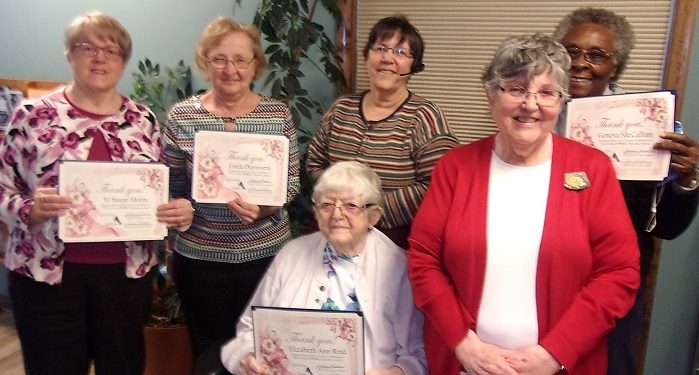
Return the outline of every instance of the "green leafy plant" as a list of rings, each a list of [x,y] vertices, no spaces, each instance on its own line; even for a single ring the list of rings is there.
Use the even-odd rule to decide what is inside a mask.
[[[165,124],[168,109],[178,101],[193,96],[191,68],[181,60],[174,68],[166,67],[161,68],[160,64],[153,64],[150,59],[145,58],[138,63],[138,72],[132,73],[135,80],[132,99],[149,107],[155,114],[161,124]],[[151,315],[147,325],[151,327],[170,327],[186,325],[180,299],[176,288],[168,274],[170,270],[170,254],[163,240],[159,249],[159,258],[158,271],[153,286],[153,297],[151,303]]]
[[[284,102],[289,106],[297,131],[298,142],[303,151],[313,135],[313,129],[307,129],[302,126],[302,118],[313,120],[313,113],[322,114],[325,109],[320,103],[302,83],[301,78],[306,76],[301,69],[301,64],[305,61],[320,71],[334,86],[337,94],[346,91],[346,84],[342,70],[342,58],[333,40],[326,34],[323,26],[313,20],[320,5],[333,17],[336,25],[341,24],[341,14],[335,0],[267,0],[262,0],[252,22],[260,29],[268,45],[265,51],[268,63],[267,75],[264,81],[264,87],[270,88],[270,96]],[[292,230],[294,237],[308,231],[314,223],[310,197],[312,190],[311,178],[301,168],[301,192],[298,198],[287,205],[292,224]],[[306,156],[302,155],[302,166]]]
[[[167,112],[172,105],[178,101],[193,96],[191,68],[181,60],[174,68],[166,67],[161,69],[160,64],[153,64],[148,57],[138,62],[138,72],[132,73],[135,80],[134,93],[130,96],[134,100],[149,107],[155,114],[161,124],[165,123]]]
[[[306,61],[319,70],[335,87],[338,93],[345,89],[345,83],[341,65],[343,61],[334,42],[326,33],[323,26],[313,21],[318,5],[324,7],[339,25],[341,21],[341,15],[335,0],[311,0],[310,5],[308,0],[262,0],[252,22],[261,30],[268,45],[265,51],[269,67],[263,87],[271,87],[271,97],[286,102],[290,109],[299,134],[299,144],[306,145],[313,133],[300,125],[302,116],[311,120],[313,111],[322,115],[324,109],[321,105],[302,84],[300,79],[305,76],[301,69],[301,62]]]

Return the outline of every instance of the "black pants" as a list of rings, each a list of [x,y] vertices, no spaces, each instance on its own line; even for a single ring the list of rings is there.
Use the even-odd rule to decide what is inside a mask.
[[[22,348],[26,375],[60,374],[72,375],[87,374],[92,359],[98,375],[112,374],[117,375],[142,374],[144,366],[143,327],[150,312],[151,289],[150,275],[137,279],[130,279],[125,276],[124,264],[97,265],[65,264],[62,284],[54,285],[38,282],[14,272],[9,273],[9,289],[16,325]]]
[[[211,345],[233,337],[238,319],[252,296],[273,257],[242,263],[225,263],[205,261],[188,258],[175,252],[173,259],[173,271],[175,283],[179,293],[192,340],[194,354],[196,358]]]

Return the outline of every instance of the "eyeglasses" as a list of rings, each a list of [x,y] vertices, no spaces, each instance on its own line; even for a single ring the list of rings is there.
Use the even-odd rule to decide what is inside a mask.
[[[245,69],[249,68],[255,58],[245,59],[238,57],[231,59],[221,56],[217,56],[207,60],[212,67],[218,69],[225,69],[229,63],[233,64],[237,69]]]
[[[367,208],[377,205],[371,203],[363,205],[360,205],[356,203],[350,202],[345,203],[338,201],[334,203],[326,202],[318,203],[314,203],[314,207],[321,212],[326,213],[333,213],[336,208],[338,208],[344,213],[350,215],[355,215]]]
[[[82,43],[77,43],[73,45],[73,50],[77,52],[80,56],[87,58],[91,58],[96,56],[101,49],[106,59],[111,60],[115,60],[123,58],[123,53],[121,49],[117,47],[96,47],[89,43],[84,42]]]
[[[558,105],[563,94],[559,91],[551,89],[544,89],[537,91],[530,91],[523,87],[519,86],[504,87],[498,86],[499,90],[504,93],[507,98],[511,99],[512,102],[518,102],[520,103],[527,99],[530,94],[534,95],[538,106],[549,107]]]
[[[609,52],[603,49],[597,48],[586,50],[571,46],[572,47],[565,47],[568,53],[572,60],[574,60],[578,58],[582,55],[587,62],[593,64],[600,64],[606,61],[616,53],[614,52]]]
[[[370,49],[375,52],[380,54],[385,55],[391,50],[395,56],[401,58],[412,58],[413,56],[410,50],[406,48],[401,47],[397,47],[393,48],[382,45],[373,45]]]

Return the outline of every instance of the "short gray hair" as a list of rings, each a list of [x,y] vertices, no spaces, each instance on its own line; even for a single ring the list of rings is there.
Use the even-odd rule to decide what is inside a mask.
[[[318,203],[322,197],[331,192],[349,192],[361,197],[361,204],[375,204],[382,208],[383,200],[381,181],[378,175],[366,165],[355,161],[341,161],[333,164],[323,172],[315,185],[312,198],[314,202]]]
[[[569,98],[568,90],[569,76],[569,71],[571,60],[565,48],[551,37],[541,33],[509,37],[502,41],[490,63],[487,67],[481,78],[487,93],[489,101],[493,99],[498,90],[498,86],[505,82],[523,78],[529,81],[537,75],[550,71],[553,75],[565,100]]]
[[[600,8],[585,7],[577,9],[564,17],[557,26],[553,34],[554,38],[559,41],[563,39],[573,27],[583,23],[592,23],[605,26],[611,29],[613,35],[615,51],[610,51],[615,53],[612,57],[617,66],[617,70],[611,80],[616,82],[622,73],[626,70],[631,52],[635,45],[636,40],[633,28],[626,18],[606,9]]]

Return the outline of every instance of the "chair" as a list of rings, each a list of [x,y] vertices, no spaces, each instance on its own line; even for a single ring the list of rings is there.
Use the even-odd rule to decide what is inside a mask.
[[[220,352],[221,346],[229,340],[222,340],[216,343],[215,343],[210,346],[200,354],[196,361],[193,375],[232,375],[224,367],[220,359]]]

